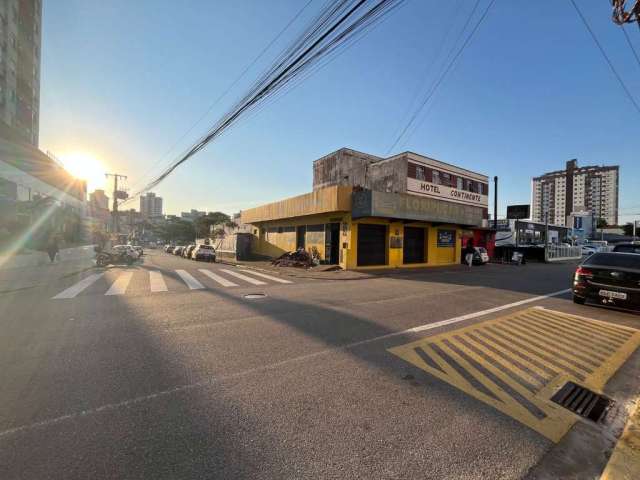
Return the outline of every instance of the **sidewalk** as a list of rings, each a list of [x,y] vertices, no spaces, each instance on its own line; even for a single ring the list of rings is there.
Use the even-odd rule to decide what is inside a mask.
[[[7,269],[0,269],[0,294],[22,290],[42,285],[51,284],[60,279],[83,271],[89,269],[94,268],[95,264],[93,258],[86,258],[56,260],[56,263],[46,263],[42,265]]]
[[[358,280],[376,278],[388,276],[409,275],[417,273],[422,273],[431,272],[435,273],[467,271],[467,267],[462,265],[450,265],[407,268],[379,268],[368,270],[335,270],[335,265],[321,265],[307,269],[292,267],[284,267],[272,266],[271,261],[263,260],[239,261],[232,258],[218,257],[217,262],[229,265],[240,266],[270,273],[275,274],[301,278],[308,278],[326,280]]]
[[[601,477],[601,480],[633,480],[640,477],[640,403],[636,403],[635,410],[629,417],[626,427],[617,443],[612,455]]]

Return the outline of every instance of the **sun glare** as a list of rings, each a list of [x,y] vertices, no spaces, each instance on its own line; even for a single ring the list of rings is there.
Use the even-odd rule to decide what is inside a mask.
[[[89,192],[98,188],[104,188],[105,184],[105,174],[106,170],[100,161],[90,154],[82,152],[75,152],[58,157],[67,171],[76,177],[87,181],[87,186]]]

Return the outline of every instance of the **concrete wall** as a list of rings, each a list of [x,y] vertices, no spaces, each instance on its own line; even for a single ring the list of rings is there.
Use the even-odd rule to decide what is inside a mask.
[[[243,224],[256,224],[284,219],[288,219],[332,212],[347,212],[351,210],[351,196],[352,188],[348,186],[332,186],[327,188],[317,189],[312,192],[247,210],[241,211],[241,220]]]
[[[406,193],[407,187],[407,157],[403,155],[404,156],[396,157],[386,160],[382,160],[372,164],[369,167],[366,184],[366,188],[376,191],[392,193]]]
[[[313,190],[337,185],[348,186],[359,186],[364,187],[366,183],[367,173],[367,167],[382,158],[349,149],[343,148],[313,162]]]

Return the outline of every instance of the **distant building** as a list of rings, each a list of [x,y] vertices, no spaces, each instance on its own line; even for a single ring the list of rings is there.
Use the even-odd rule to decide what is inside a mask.
[[[181,218],[184,220],[190,221],[192,222],[201,217],[207,216],[205,211],[199,211],[191,208],[190,212],[181,212]]]
[[[161,197],[157,197],[154,192],[149,192],[145,195],[140,196],[140,215],[147,218],[160,217],[163,215],[163,201]]]
[[[2,136],[11,140],[25,142],[37,147],[39,132],[40,76],[41,52],[41,28],[42,6],[41,0],[0,0],[0,42],[2,46],[0,69],[0,119]]]
[[[104,190],[100,189],[97,189],[89,194],[89,201],[90,205],[103,209],[109,209],[109,197],[106,195]]]
[[[570,216],[575,212],[590,212],[595,219],[604,219],[609,225],[616,225],[618,221],[619,173],[619,166],[592,166],[578,167],[576,159],[567,162],[565,170],[550,172],[538,177],[534,177],[532,183],[532,221],[537,222],[544,222],[547,215],[549,223],[557,225],[569,226]]]

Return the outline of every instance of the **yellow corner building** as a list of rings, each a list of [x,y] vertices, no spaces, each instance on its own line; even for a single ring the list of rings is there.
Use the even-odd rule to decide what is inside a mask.
[[[250,225],[252,256],[271,258],[301,248],[318,255],[322,263],[339,265],[345,269],[390,268],[451,265],[459,263],[463,238],[474,236],[473,230],[486,227],[488,207],[488,177],[480,174],[411,152],[405,152],[386,159],[344,148],[314,161],[313,192],[241,211],[241,223]]]

